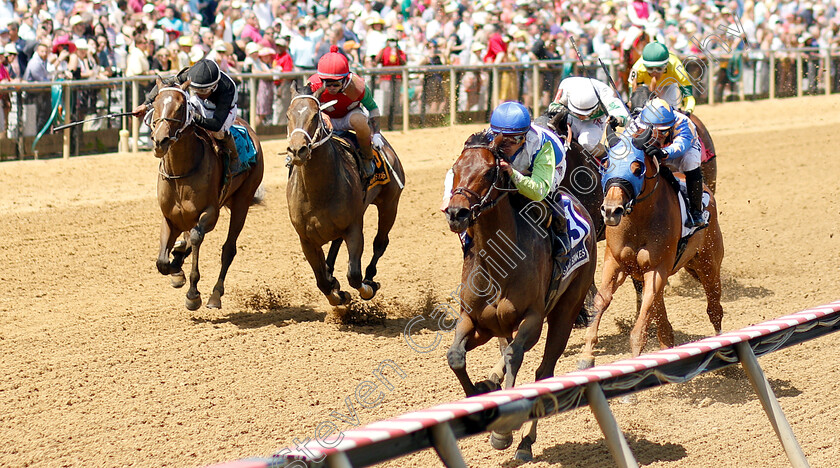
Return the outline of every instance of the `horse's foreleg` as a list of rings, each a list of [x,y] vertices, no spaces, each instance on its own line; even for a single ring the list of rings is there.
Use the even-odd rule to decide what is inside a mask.
[[[314,273],[318,289],[325,295],[331,306],[338,306],[350,302],[350,297],[348,293],[341,291],[338,281],[328,272],[322,248],[318,245],[313,244],[301,239],[301,244],[303,252]]]
[[[363,282],[373,288],[374,295],[380,286],[373,280],[377,272],[377,265],[379,260],[386,250],[389,243],[389,233],[393,226],[396,218],[398,197],[392,205],[384,206],[378,206],[378,226],[377,233],[373,242],[373,254],[370,262],[366,269]]]
[[[171,269],[176,272],[170,275],[170,279],[171,285],[175,288],[183,287],[186,282],[186,278],[182,268],[185,258],[190,255],[192,250],[189,244],[189,240],[186,233],[184,233],[184,238],[180,241],[176,241],[172,250],[172,260],[170,263]]]
[[[653,316],[656,317],[657,331],[657,337],[660,343],[660,349],[666,349],[675,346],[675,338],[673,328],[668,319],[664,301],[664,294],[660,294],[654,303],[653,308]]]
[[[470,379],[466,369],[466,352],[484,343],[490,339],[490,335],[480,335],[476,330],[472,320],[467,313],[462,312],[456,327],[453,342],[447,353],[447,359],[449,366],[455,374],[465,393],[468,397],[478,394],[479,391]]]
[[[542,328],[543,318],[542,314],[530,308],[526,313],[513,340],[504,351],[505,369],[504,389],[511,389],[515,384],[516,378],[524,357],[524,353],[535,345],[539,339]],[[509,447],[513,440],[513,432],[499,432],[493,431],[490,436],[490,442],[492,447],[498,450],[503,450]]]
[[[221,297],[225,294],[224,283],[229,268],[237,252],[236,242],[245,222],[250,204],[251,200],[249,199],[243,201],[239,200],[235,201],[230,210],[231,216],[227,237],[222,249],[221,260],[221,267],[219,275],[210,298],[207,303],[206,307],[216,309],[221,308]]]
[[[190,231],[190,244],[192,248],[192,265],[190,277],[190,287],[186,295],[186,307],[190,310],[196,310],[200,307],[202,302],[200,293],[197,287],[200,277],[199,265],[200,249],[204,239],[205,233],[210,231],[214,228],[218,218],[218,211],[214,208],[208,208],[200,215],[198,224]]]
[[[593,301],[594,313],[590,324],[587,328],[584,345],[578,364],[578,369],[586,369],[594,366],[594,349],[598,342],[598,330],[602,316],[611,303],[614,293],[627,277],[620,269],[618,264],[607,254],[604,264],[602,279],[602,283]]]
[[[644,276],[644,292],[641,310],[634,326],[630,333],[630,344],[631,352],[633,357],[640,355],[646,344],[648,331],[653,318],[657,316],[657,309],[655,306],[662,297],[667,277],[666,272],[659,270],[653,270],[647,272]]]

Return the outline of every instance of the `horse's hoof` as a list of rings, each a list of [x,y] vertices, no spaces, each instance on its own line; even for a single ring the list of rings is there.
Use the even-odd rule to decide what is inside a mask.
[[[185,302],[187,310],[193,311],[197,310],[201,307],[202,303],[202,301],[200,295],[193,299],[187,298]]]
[[[514,458],[516,460],[527,462],[533,461],[532,446],[533,442],[530,436],[525,436],[520,443],[515,453]]]
[[[489,380],[483,380],[475,384],[476,394],[482,394],[500,390],[501,388],[500,384]]]
[[[532,452],[530,448],[526,449],[517,449],[513,458],[518,461],[529,462],[533,461],[533,457]]]
[[[363,300],[371,300],[375,296],[377,292],[380,287],[379,283],[375,282],[371,280],[364,280],[362,287],[358,289],[360,296]]]
[[[508,448],[512,445],[513,439],[513,433],[504,434],[500,434],[495,432],[491,432],[490,439],[490,444],[494,449],[499,450],[504,450]]]
[[[222,306],[221,301],[221,297],[216,295],[215,292],[208,301],[206,305],[206,308],[211,309],[221,309]]]
[[[186,281],[185,273],[181,270],[180,272],[174,273],[170,275],[170,283],[173,288],[180,288],[185,285]]]
[[[339,291],[340,303],[337,305],[345,305],[349,304],[352,300],[352,296],[347,292],[343,291]]]
[[[593,358],[581,358],[578,362],[578,366],[577,366],[579,370],[583,370],[588,369],[594,367],[595,363],[595,359]]]

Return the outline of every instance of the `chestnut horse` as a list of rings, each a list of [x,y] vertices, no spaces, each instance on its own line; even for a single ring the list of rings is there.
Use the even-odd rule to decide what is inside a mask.
[[[709,186],[710,190],[715,193],[716,187],[717,165],[716,152],[714,143],[708,130],[695,113],[691,113],[690,119],[697,129],[697,133],[701,143],[701,169],[704,179],[704,183]],[[638,115],[650,99],[657,97],[646,85],[638,85],[635,91],[631,94],[629,107],[633,116]]]
[[[580,367],[594,366],[593,350],[598,341],[598,326],[617,289],[628,276],[643,283],[643,299],[636,323],[630,334],[630,346],[633,357],[640,354],[646,343],[648,329],[653,320],[657,320],[657,334],[661,348],[673,347],[675,340],[673,330],[667,318],[663,294],[667,278],[683,268],[702,284],[707,298],[707,313],[716,333],[720,333],[722,318],[720,269],[724,253],[724,246],[713,195],[707,190],[710,199],[707,209],[709,213],[708,227],[692,233],[684,247],[680,245],[683,222],[677,193],[661,173],[658,161],[649,157],[629,143],[622,140],[610,150],[604,181],[605,197],[602,212],[607,226],[602,283],[594,302],[594,318],[587,331]]]
[[[287,151],[290,156],[291,168],[286,194],[291,221],[299,237],[304,254],[314,272],[318,288],[333,306],[346,305],[351,299],[349,293],[340,290],[339,284],[332,274],[336,257],[342,242],[346,240],[349,254],[348,279],[350,286],[358,290],[363,300],[373,299],[380,285],[372,280],[377,272],[377,264],[389,244],[389,233],[395,222],[402,188],[396,180],[405,181],[403,168],[392,147],[387,143],[382,154],[396,176],[387,183],[374,186],[366,190],[360,177],[358,166],[353,154],[333,137],[322,115],[318,98],[325,88],[320,88],[314,95],[307,84],[300,93],[295,86],[287,113],[289,134]],[[364,244],[363,228],[365,211],[370,204],[376,205],[378,210],[378,230],[373,242],[373,255],[363,278],[361,272],[361,260]],[[326,260],[322,247],[327,242],[332,242]]]
[[[224,185],[225,169],[221,159],[214,150],[212,136],[192,123],[192,110],[188,103],[187,82],[180,86],[167,86],[158,77],[157,84],[159,92],[153,104],[151,132],[156,157],[161,158],[157,188],[158,201],[163,215],[159,254],[156,264],[160,273],[170,276],[173,287],[181,287],[186,283],[182,265],[185,257],[192,251],[192,268],[190,276],[190,287],[186,295],[186,307],[190,310],[197,310],[203,304],[197,286],[200,276],[198,264],[200,247],[206,234],[215,228],[222,205],[230,209],[230,223],[226,240],[222,249],[220,274],[207,303],[207,308],[220,308],[226,274],[236,254],[236,241],[243,227],[255,194],[262,181],[264,166],[262,149],[254,131],[244,121],[237,119],[235,123],[247,129],[257,151],[255,165],[232,178]],[[172,250],[176,240],[183,232],[185,240]]]
[[[450,229],[457,233],[466,233],[472,244],[465,251],[462,273],[461,310],[453,343],[447,354],[448,362],[468,397],[498,388],[502,380],[506,389],[513,387],[525,353],[538,342],[545,320],[548,324],[548,333],[543,358],[536,374],[537,380],[553,376],[555,365],[565,348],[572,328],[578,320],[586,321],[587,313],[583,307],[596,267],[596,243],[593,233],[583,240],[588,259],[556,285],[560,298],[552,308],[547,308],[545,300],[549,291],[554,261],[550,241],[542,227],[533,223],[529,210],[536,208],[548,212],[539,202],[526,203],[524,197],[507,195],[516,190],[500,168],[502,153],[498,150],[499,136],[495,140],[492,133],[485,131],[470,136],[453,167],[454,176],[452,196],[445,213]],[[466,371],[466,353],[494,337],[500,338],[502,360],[485,381],[474,384]],[[531,447],[536,438],[536,421],[531,421],[516,453],[516,459],[531,460]],[[509,447],[513,440],[512,432],[491,433],[491,445],[500,450]],[[575,211],[592,226],[591,219],[582,205],[571,197]]]

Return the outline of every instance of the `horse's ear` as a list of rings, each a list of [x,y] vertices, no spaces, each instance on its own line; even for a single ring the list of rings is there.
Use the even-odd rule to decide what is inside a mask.
[[[314,97],[317,99],[321,96],[326,89],[326,87],[325,86],[321,86],[316,92],[315,90]]]
[[[291,86],[292,96],[293,97],[297,96],[299,94],[297,82],[296,80],[292,80],[291,82]]]
[[[162,77],[158,74],[156,74],[156,76],[155,83],[158,89],[165,87]]]
[[[180,87],[183,91],[187,91],[191,83],[191,80],[189,79],[188,78],[185,82],[180,85]]]

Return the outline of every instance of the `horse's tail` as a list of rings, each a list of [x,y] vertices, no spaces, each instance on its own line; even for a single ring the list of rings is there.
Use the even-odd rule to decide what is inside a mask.
[[[593,282],[590,286],[582,306],[575,320],[574,328],[584,328],[588,327],[594,315],[594,300],[597,293],[597,288]]]
[[[258,187],[253,197],[251,205],[260,205],[265,199],[266,193],[266,189],[262,182]]]

